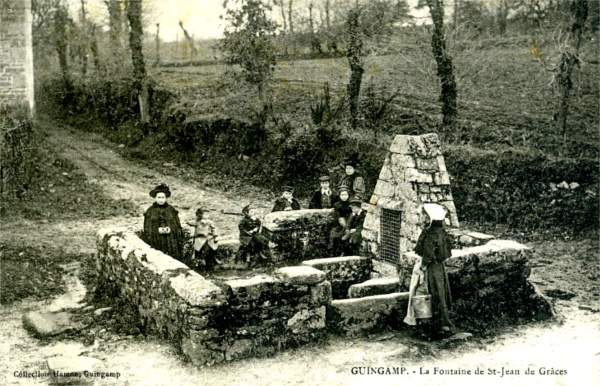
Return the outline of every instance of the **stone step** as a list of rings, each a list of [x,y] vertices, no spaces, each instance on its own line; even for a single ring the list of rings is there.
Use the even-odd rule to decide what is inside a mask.
[[[369,279],[372,271],[372,262],[370,258],[359,256],[346,256],[342,257],[333,257],[303,261],[302,264],[319,270],[325,272],[326,277],[331,283],[334,298],[340,299],[346,297],[348,293],[348,289],[351,285],[360,283]]]
[[[351,336],[357,336],[391,327],[402,327],[408,304],[409,292],[398,292],[389,294],[350,299],[333,300],[330,307],[328,308],[327,323],[330,330],[335,331]]]
[[[389,277],[387,278],[380,278],[368,280],[362,283],[354,284],[349,287],[348,294],[348,298],[361,298],[369,296],[380,295],[396,292],[399,290],[399,277]]]

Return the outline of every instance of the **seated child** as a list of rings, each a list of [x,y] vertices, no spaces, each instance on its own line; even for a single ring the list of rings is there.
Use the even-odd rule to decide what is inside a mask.
[[[355,200],[350,201],[350,206],[352,210],[352,213],[348,219],[346,229],[346,233],[342,238],[343,246],[346,256],[358,255],[362,241],[362,231],[366,213],[361,209],[362,203],[360,200],[353,199]]]
[[[293,197],[293,193],[294,189],[289,186],[284,186],[282,190],[283,191],[282,196],[275,201],[275,204],[271,212],[283,211],[298,210],[301,208],[297,200]]]
[[[349,203],[349,191],[347,187],[343,186],[339,188],[339,200],[334,205],[333,222],[329,237],[329,251],[332,256],[341,256],[343,252],[341,240],[345,233],[347,221],[348,218],[352,212]]]
[[[194,238],[194,245],[193,243],[196,264],[200,267],[204,266],[207,271],[212,271],[216,265],[221,263],[216,257],[216,251],[218,247],[218,232],[213,221],[210,220],[204,210],[199,208],[196,212],[196,218],[195,222],[188,222],[188,225],[195,226],[193,238]]]
[[[323,176],[319,178],[320,184],[320,189],[316,190],[313,194],[309,205],[309,209],[325,209],[334,207],[334,204],[338,201],[338,197],[333,192],[330,187],[330,176]]]
[[[261,233],[262,228],[261,221],[257,218],[255,209],[249,204],[241,210],[244,216],[239,225],[240,237],[240,247],[236,255],[236,260],[249,263],[255,263],[256,261],[255,257],[259,256],[262,261],[271,264],[272,259],[268,244],[270,240]]]

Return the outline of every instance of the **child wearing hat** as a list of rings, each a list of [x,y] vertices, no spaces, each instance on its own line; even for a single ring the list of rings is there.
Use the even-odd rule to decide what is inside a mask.
[[[195,227],[193,236],[194,240],[193,244],[196,263],[200,266],[204,266],[207,271],[212,271],[216,265],[221,263],[216,257],[216,252],[218,248],[218,232],[215,223],[209,219],[206,213],[203,209],[200,208],[196,210],[196,220],[187,224]]]
[[[256,209],[249,204],[241,210],[244,216],[244,217],[239,224],[240,240],[240,246],[236,255],[236,260],[244,262],[253,263],[255,256],[259,256],[261,260],[272,263],[272,259],[268,244],[269,240],[261,232],[262,229],[261,222],[256,215]]]
[[[333,192],[330,187],[330,176],[323,176],[319,178],[320,188],[315,191],[312,196],[309,205],[309,209],[326,209],[334,207],[339,198]]]
[[[342,238],[344,245],[345,255],[358,255],[362,241],[362,232],[366,214],[362,209],[362,201],[356,199],[350,200],[350,206],[352,213],[347,220],[346,233]]]
[[[296,210],[300,210],[300,206],[297,200],[293,196],[294,189],[289,186],[284,186],[282,189],[283,192],[281,197],[278,198],[275,202],[275,204],[271,212],[284,211]]]
[[[344,161],[345,171],[345,175],[338,184],[339,187],[343,186],[347,186],[350,190],[350,198],[360,200],[364,199],[366,189],[364,180],[356,170],[358,162],[354,157],[350,157],[352,158],[348,158]]]
[[[168,204],[167,199],[172,195],[168,185],[164,183],[159,183],[149,194],[156,201],[144,212],[144,229],[142,238],[147,244],[153,248],[161,251],[180,261],[183,259],[183,249],[184,239],[183,232],[177,210],[172,206]]]
[[[341,256],[343,253],[342,242],[342,238],[345,234],[347,222],[348,218],[352,212],[349,200],[349,189],[345,186],[339,187],[339,200],[334,205],[333,219],[332,226],[329,237],[329,251],[332,256]]]

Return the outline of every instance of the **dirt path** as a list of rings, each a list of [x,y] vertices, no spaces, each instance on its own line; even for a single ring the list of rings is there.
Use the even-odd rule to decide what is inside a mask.
[[[130,200],[138,209],[138,217],[115,217],[103,220],[86,220],[43,223],[41,227],[38,221],[19,221],[3,224],[6,236],[17,242],[28,242],[33,234],[42,245],[61,247],[70,252],[95,252],[95,232],[104,227],[127,227],[140,228],[143,224],[143,214],[153,201],[148,192],[159,182],[165,182],[171,187],[172,195],[169,202],[178,209],[182,223],[193,220],[195,211],[199,207],[209,209],[211,217],[219,227],[221,234],[237,237],[238,233],[237,226],[241,218],[231,212],[241,213],[242,206],[252,202],[259,206],[259,213],[267,214],[271,205],[257,189],[248,188],[243,196],[225,193],[201,186],[191,176],[187,179],[164,174],[145,166],[124,159],[118,153],[118,147],[105,141],[95,134],[82,134],[65,127],[48,131],[48,142],[85,174],[89,183],[98,185],[110,197],[116,200]]]
[[[21,324],[21,315],[28,310],[44,310],[50,306],[49,302],[21,302],[0,309],[0,384],[46,384],[46,379],[24,379],[13,376],[16,371],[45,371],[45,359],[59,353],[85,354],[105,360],[106,370],[121,373],[121,379],[96,380],[96,384],[135,385],[162,385],[213,384],[217,385],[372,384],[463,384],[467,383],[569,385],[600,384],[600,314],[578,309],[577,297],[571,301],[557,301],[555,307],[565,320],[562,324],[553,322],[516,327],[493,339],[469,341],[452,349],[436,350],[424,343],[408,342],[396,333],[385,337],[380,341],[364,339],[356,340],[334,337],[328,342],[282,353],[272,358],[246,360],[208,368],[196,368],[183,362],[168,343],[144,338],[98,340],[97,345],[85,347],[80,343],[66,340],[41,342],[27,334]],[[212,209],[212,217],[225,233],[236,235],[239,218],[221,212],[239,210],[247,202],[252,201],[264,205],[264,212],[268,211],[269,203],[259,191],[250,189],[242,195],[228,194],[205,188],[191,180],[164,174],[122,158],[114,145],[104,143],[101,138],[87,137],[64,128],[50,133],[49,140],[94,183],[100,186],[113,198],[130,200],[139,208],[138,217],[129,217],[49,223],[18,221],[3,225],[4,236],[26,243],[34,237],[42,244],[63,247],[66,251],[92,253],[95,249],[95,232],[102,227],[123,226],[140,227],[142,220],[141,214],[152,201],[147,192],[159,181],[166,181],[173,189],[171,203],[179,209],[182,220],[191,219],[198,204]],[[566,255],[564,264],[535,271],[531,279],[546,282],[552,277],[560,276],[564,285],[572,284],[578,277],[565,275],[569,261]],[[406,367],[409,373],[401,375],[354,375],[351,368],[380,367]],[[438,375],[433,373],[435,367],[450,370],[484,370],[486,375]],[[567,371],[567,375],[539,375],[540,368]],[[500,376],[503,369],[519,370],[520,374]],[[529,366],[536,375],[524,375]],[[490,369],[497,369],[499,375],[489,375]],[[587,287],[576,287],[576,291],[585,291]],[[421,368],[430,374],[420,374]]]

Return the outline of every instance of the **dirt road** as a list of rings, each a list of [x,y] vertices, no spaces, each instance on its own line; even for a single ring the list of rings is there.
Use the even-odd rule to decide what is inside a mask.
[[[575,291],[576,297],[568,301],[557,300],[555,306],[564,323],[550,322],[508,328],[501,335],[487,339],[474,339],[446,349],[404,338],[400,333],[356,340],[333,336],[328,342],[282,353],[272,358],[247,360],[206,368],[196,368],[183,362],[168,342],[160,342],[150,338],[120,338],[108,336],[106,340],[99,340],[92,346],[69,340],[42,342],[32,337],[22,328],[21,315],[28,310],[44,310],[51,306],[50,302],[23,301],[4,308],[0,311],[0,384],[46,384],[46,378],[18,378],[15,373],[21,371],[45,371],[45,359],[60,353],[83,354],[104,360],[106,371],[120,372],[120,379],[97,379],[96,384],[119,385],[181,385],[194,384],[239,385],[352,384],[466,384],[475,383],[498,384],[583,385],[600,384],[600,313],[594,312],[600,302],[593,294],[598,282],[588,280],[582,265],[567,253],[559,262],[542,264],[533,271],[532,280],[547,286],[557,286]],[[172,187],[173,195],[170,202],[179,209],[182,220],[189,220],[198,205],[212,209],[212,217],[225,234],[236,234],[239,217],[221,212],[238,211],[249,201],[259,203],[267,213],[270,204],[259,190],[249,188],[246,192],[224,193],[200,186],[192,175],[174,165],[163,165],[164,173],[124,159],[118,154],[119,148],[96,137],[62,128],[51,132],[48,140],[84,173],[90,183],[98,184],[113,198],[131,200],[139,209],[139,216],[42,224],[31,221],[17,221],[3,225],[4,236],[25,243],[34,236],[41,244],[63,247],[66,251],[92,253],[95,249],[95,232],[102,227],[123,226],[140,227],[142,220],[141,214],[152,201],[147,192],[159,181],[164,181]],[[379,368],[389,368],[393,371],[405,367],[407,372],[395,375],[377,374]],[[540,256],[557,246],[536,245]],[[440,370],[455,371],[463,375],[439,375]],[[593,310],[577,308],[584,300]],[[474,374],[477,369],[483,370],[483,375]],[[526,374],[527,369],[533,370],[533,375]]]

